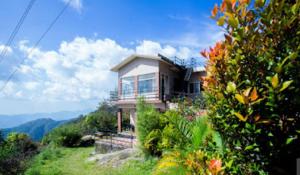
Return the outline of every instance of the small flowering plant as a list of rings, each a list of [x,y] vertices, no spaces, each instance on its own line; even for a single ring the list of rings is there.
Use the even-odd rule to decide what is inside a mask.
[[[222,163],[221,159],[219,158],[211,158],[211,155],[207,152],[202,150],[198,150],[188,154],[184,163],[188,170],[190,170],[193,174],[197,174],[201,175],[205,174],[206,175],[218,175],[223,174]]]
[[[214,175],[218,175],[222,170],[222,161],[219,159],[213,159],[209,161],[209,163],[208,168],[211,174]]]

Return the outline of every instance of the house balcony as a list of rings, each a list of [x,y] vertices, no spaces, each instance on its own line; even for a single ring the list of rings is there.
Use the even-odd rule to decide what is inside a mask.
[[[110,101],[111,101],[117,104],[121,104],[130,103],[134,104],[137,102],[138,98],[142,97],[148,102],[160,103],[168,101],[170,101],[173,99],[178,99],[189,98],[194,99],[200,96],[201,95],[200,91],[199,93],[189,93],[185,92],[173,91],[168,94],[162,94],[160,90],[158,89],[156,89],[151,91],[145,92],[137,92],[135,91],[127,93],[123,93],[123,95],[119,95],[118,91],[117,90],[113,91],[110,92]]]
[[[110,94],[110,101],[111,101],[117,104],[129,103],[136,103],[139,98],[142,97],[147,101],[159,102],[159,103],[163,102],[161,100],[160,93],[159,89],[151,89],[153,90],[139,91],[124,91],[121,93],[120,94],[117,90],[115,91],[111,91]]]

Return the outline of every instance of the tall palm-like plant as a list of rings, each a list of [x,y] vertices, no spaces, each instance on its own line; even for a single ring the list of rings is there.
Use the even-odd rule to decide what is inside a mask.
[[[221,153],[223,148],[222,138],[221,138],[220,134],[213,129],[212,126],[209,121],[207,116],[203,116],[196,119],[195,121],[191,122],[187,120],[183,117],[179,116],[179,117],[174,118],[171,121],[175,128],[184,136],[187,141],[191,146],[191,149],[197,149],[205,147],[208,142],[209,138],[211,142],[215,144],[217,150]]]
[[[207,146],[207,145],[209,138],[211,142],[215,144],[216,149],[221,153],[223,148],[223,145],[222,140],[220,134],[213,129],[212,126],[208,120],[208,118],[207,116],[203,116],[198,118],[193,122],[191,129],[191,136],[190,141],[193,148],[194,149],[198,149]]]

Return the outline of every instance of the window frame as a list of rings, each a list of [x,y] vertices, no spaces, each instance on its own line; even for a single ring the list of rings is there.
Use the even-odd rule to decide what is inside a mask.
[[[156,73],[146,73],[148,74],[144,74],[138,75],[137,80],[137,89],[138,95],[147,95],[155,93],[157,90],[157,85],[156,80],[157,76],[156,78]],[[151,87],[150,91],[142,91],[141,88],[141,82],[144,81],[148,81],[151,80],[152,82],[152,86],[151,84],[152,88]],[[146,76],[147,76],[150,75],[153,77],[148,77],[144,78],[141,80],[140,81],[141,77]]]
[[[125,77],[122,77],[121,80],[121,94],[122,98],[127,98],[134,97],[135,87],[135,80],[134,76],[129,76]],[[126,86],[123,86],[127,84],[125,83],[124,82],[125,79],[131,79],[127,81],[130,82],[126,85],[130,85],[128,86],[132,88],[128,88],[129,93],[126,92],[124,88]],[[125,92],[127,93],[124,93]]]

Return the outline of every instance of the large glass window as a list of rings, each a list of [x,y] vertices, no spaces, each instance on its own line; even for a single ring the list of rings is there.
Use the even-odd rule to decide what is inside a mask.
[[[142,94],[154,92],[156,89],[155,73],[150,73],[152,74],[147,74],[138,76],[138,90],[139,94]]]
[[[122,86],[121,84],[122,90],[122,96],[125,97],[130,97],[134,95],[134,77],[124,77],[126,78],[122,78]]]
[[[199,94],[200,92],[200,81],[196,81],[198,82],[193,82],[189,84],[189,92],[195,94]]]

